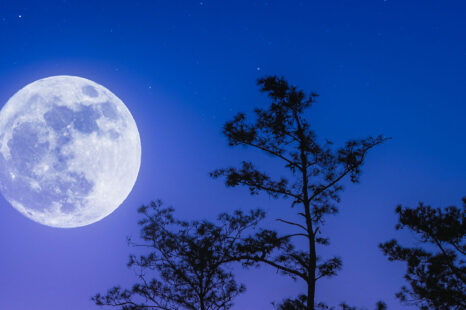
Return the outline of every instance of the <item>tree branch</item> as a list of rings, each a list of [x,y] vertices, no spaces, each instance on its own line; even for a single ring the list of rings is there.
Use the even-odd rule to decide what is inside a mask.
[[[308,232],[308,231],[303,225],[293,222],[281,219],[276,219],[276,221],[282,222],[287,224],[296,226],[301,228],[305,231]]]

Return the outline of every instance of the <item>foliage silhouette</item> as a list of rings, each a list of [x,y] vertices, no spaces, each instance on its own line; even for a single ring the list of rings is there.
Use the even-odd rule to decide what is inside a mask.
[[[414,209],[397,206],[396,211],[398,218],[397,230],[406,228],[415,233],[420,238],[416,240],[424,246],[402,247],[395,239],[379,245],[390,261],[402,261],[407,263],[407,270],[404,277],[408,282],[410,287],[403,286],[396,296],[404,303],[418,306],[421,309],[436,309],[440,310],[453,309],[466,309],[466,271],[465,258],[466,252],[465,235],[466,229],[465,222],[466,198],[463,198],[463,205],[462,209],[453,206],[445,208],[433,208],[421,203]]]
[[[307,310],[307,296],[301,293],[297,298],[293,299],[286,299],[280,304],[275,308],[278,310]],[[334,310],[338,309],[345,310],[360,310],[356,307],[350,306],[345,303],[340,303],[339,308],[331,307],[321,302],[316,305],[314,309],[323,310]],[[377,301],[375,310],[387,310],[387,307],[385,303],[381,301]],[[273,303],[274,307],[276,305]]]
[[[258,80],[261,91],[267,94],[272,101],[268,109],[255,109],[256,119],[249,123],[245,114],[240,113],[224,125],[223,132],[231,146],[244,146],[259,150],[281,161],[290,173],[290,178],[273,179],[268,173],[258,170],[253,163],[244,161],[239,168],[218,169],[210,174],[215,178],[224,177],[226,185],[230,187],[243,186],[247,187],[252,195],[266,193],[275,198],[291,198],[291,207],[299,207],[298,220],[278,219],[278,221],[292,226],[298,230],[296,233],[280,237],[275,231],[263,230],[238,244],[238,251],[243,254],[237,258],[246,266],[258,265],[262,263],[271,265],[292,278],[305,280],[307,287],[305,309],[314,309],[316,281],[322,278],[334,276],[343,264],[338,256],[323,261],[318,255],[316,245],[328,245],[328,239],[321,234],[325,216],[337,213],[340,200],[339,194],[343,189],[342,182],[346,176],[353,183],[358,182],[363,162],[369,150],[387,140],[381,136],[349,141],[342,147],[334,149],[331,142],[320,143],[305,117],[305,113],[318,96],[313,93],[307,96],[304,92],[291,85],[285,79],[271,76]],[[303,237],[307,239],[306,250],[297,249],[291,241],[295,237]],[[300,296],[295,302],[304,302]]]
[[[245,290],[244,286],[236,283],[232,273],[225,270],[224,265],[231,261],[235,244],[245,230],[256,225],[265,216],[261,210],[252,211],[247,215],[238,210],[232,214],[221,214],[218,218],[219,225],[204,221],[193,221],[189,222],[175,219],[173,215],[173,208],[164,208],[160,200],[141,207],[138,211],[143,217],[138,223],[141,227],[141,243],[136,243],[130,240],[131,245],[148,249],[150,253],[137,256],[131,255],[128,265],[138,270],[139,282],[130,289],[123,289],[117,286],[109,290],[106,295],[98,294],[91,299],[98,305],[118,307],[123,310],[139,310],[146,309],[169,310],[179,309],[202,310],[222,310],[231,308],[233,298]]]

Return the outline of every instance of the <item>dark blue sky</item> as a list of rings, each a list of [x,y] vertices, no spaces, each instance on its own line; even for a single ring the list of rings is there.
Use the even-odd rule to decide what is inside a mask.
[[[270,219],[290,213],[288,203],[261,197],[250,197],[243,189],[226,189],[220,181],[210,180],[207,172],[250,158],[261,160],[262,168],[276,169],[272,160],[249,151],[230,149],[221,134],[221,125],[239,111],[249,111],[268,102],[257,90],[255,79],[267,74],[280,74],[305,90],[320,93],[319,103],[314,106],[310,118],[318,135],[340,143],[347,139],[382,133],[394,139],[369,154],[360,185],[348,185],[341,204],[341,214],[328,220],[327,231],[333,243],[323,253],[341,255],[345,266],[338,277],[320,282],[317,291],[319,300],[334,305],[342,301],[371,308],[378,299],[384,299],[392,309],[402,308],[393,295],[402,284],[403,265],[388,262],[376,245],[395,236],[408,242],[413,235],[395,233],[395,206],[400,203],[412,206],[421,200],[436,206],[458,204],[466,189],[466,130],[464,125],[466,76],[466,4],[462,1],[415,0],[225,1],[40,1],[0,0],[0,102],[5,103],[17,90],[36,79],[61,74],[82,76],[106,86],[126,103],[138,125],[142,143],[142,163],[138,181],[129,197],[117,211],[98,223],[77,229],[57,229],[35,224],[0,199],[0,309],[17,310],[96,309],[88,297],[115,284],[130,285],[136,275],[125,267],[130,250],[126,244],[126,236],[138,234],[136,207],[158,197],[175,207],[179,216],[186,219],[213,218],[222,211],[262,207],[270,213]],[[247,285],[248,291],[237,299],[235,309],[256,310],[271,309],[270,302],[298,294],[304,288],[303,283],[290,281],[267,268],[238,272],[238,279]],[[264,224],[281,229],[271,221]]]

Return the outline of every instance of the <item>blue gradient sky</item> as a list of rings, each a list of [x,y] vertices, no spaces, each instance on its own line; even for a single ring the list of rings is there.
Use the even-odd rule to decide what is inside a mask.
[[[251,198],[244,189],[226,189],[220,181],[210,180],[207,172],[250,158],[260,160],[263,168],[279,171],[271,159],[245,150],[229,149],[221,133],[221,125],[239,111],[251,111],[253,107],[268,103],[255,86],[256,79],[266,74],[280,74],[307,91],[315,91],[321,95],[309,118],[319,136],[341,143],[347,139],[382,133],[394,139],[369,154],[360,185],[347,185],[338,216],[329,219],[327,227],[332,243],[323,253],[340,255],[345,263],[340,276],[320,283],[317,290],[319,300],[334,305],[342,301],[371,308],[378,299],[384,299],[393,310],[402,308],[393,295],[402,284],[403,265],[388,262],[376,245],[395,236],[407,241],[413,236],[394,232],[395,218],[394,209],[398,203],[414,206],[420,199],[435,205],[458,205],[466,187],[466,130],[464,126],[466,73],[466,5],[464,1],[413,0],[241,1],[42,1],[0,0],[0,101],[3,105],[17,90],[36,79],[61,74],[82,76],[106,86],[126,103],[138,125],[142,142],[142,166],[132,193],[119,209],[99,223],[76,229],[54,229],[30,221],[0,199],[0,310],[72,310],[97,309],[88,298],[116,284],[132,284],[135,275],[125,267],[131,249],[126,246],[126,236],[138,234],[136,208],[158,197],[174,206],[179,216],[186,219],[213,218],[222,211],[260,207],[268,211],[271,219],[291,214],[288,204],[261,196]],[[295,295],[304,288],[303,283],[290,281],[267,268],[237,272],[238,279],[247,285],[248,291],[236,300],[235,309],[256,310],[271,309],[270,302]],[[280,228],[278,224],[268,221],[266,226]]]

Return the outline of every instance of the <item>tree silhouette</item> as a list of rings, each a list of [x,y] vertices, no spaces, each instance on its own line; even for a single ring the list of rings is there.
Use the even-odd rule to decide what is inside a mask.
[[[420,238],[416,240],[424,246],[406,247],[400,246],[397,240],[392,240],[379,245],[390,261],[403,261],[407,263],[407,270],[404,277],[408,282],[410,287],[403,286],[396,296],[404,303],[418,306],[422,309],[466,309],[466,269],[465,260],[466,250],[465,237],[466,229],[465,222],[466,198],[463,198],[463,205],[462,209],[453,206],[442,209],[429,207],[421,203],[414,209],[397,206],[396,211],[398,218],[397,230],[406,228],[415,233]]]
[[[245,185],[253,196],[263,191],[274,198],[287,198],[291,200],[291,207],[299,207],[297,220],[285,219],[277,220],[294,227],[299,231],[293,234],[279,237],[275,231],[263,230],[239,243],[238,250],[242,255],[237,259],[247,266],[264,263],[272,266],[294,279],[302,279],[308,284],[304,302],[299,296],[294,302],[303,303],[306,309],[314,309],[316,281],[322,278],[334,276],[343,264],[337,256],[324,261],[318,256],[316,245],[328,245],[328,239],[322,235],[322,229],[326,215],[338,213],[337,205],[340,200],[339,195],[343,188],[342,182],[346,176],[353,183],[358,182],[364,160],[368,151],[385,140],[382,136],[349,141],[341,148],[334,149],[331,142],[320,143],[305,117],[305,113],[318,96],[313,93],[307,96],[304,92],[291,85],[285,79],[271,76],[258,80],[261,90],[271,98],[271,105],[266,109],[255,109],[256,120],[248,123],[245,113],[240,113],[224,125],[223,132],[231,146],[245,146],[259,150],[281,161],[290,173],[290,178],[273,179],[268,173],[258,170],[253,163],[244,161],[239,168],[218,169],[210,174],[213,178],[224,177],[226,185],[230,187]],[[293,237],[303,237],[307,239],[307,246],[305,250],[298,249],[290,242]]]
[[[189,222],[175,219],[173,215],[173,208],[164,208],[160,200],[141,207],[138,211],[143,217],[138,223],[141,227],[141,239],[139,244],[130,240],[131,245],[148,249],[150,253],[137,256],[131,255],[128,266],[135,268],[138,273],[139,282],[130,289],[123,289],[117,286],[109,290],[106,295],[98,294],[91,299],[98,305],[118,307],[123,310],[139,310],[146,309],[169,310],[179,309],[202,310],[222,310],[231,308],[233,298],[244,291],[245,287],[236,283],[232,273],[225,270],[224,265],[229,262],[234,250],[234,244],[245,230],[256,225],[258,221],[265,216],[261,210],[251,211],[248,215],[236,210],[232,215],[222,213],[218,219],[219,225],[204,221],[193,221]]]

